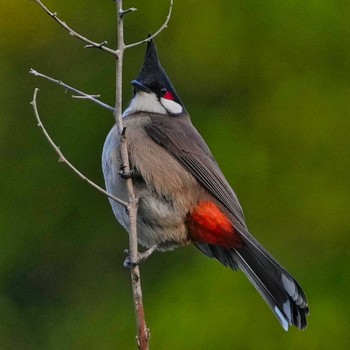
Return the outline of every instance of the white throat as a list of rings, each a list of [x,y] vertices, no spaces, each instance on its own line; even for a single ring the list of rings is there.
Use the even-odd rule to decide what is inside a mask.
[[[139,91],[134,97],[131,101],[129,107],[124,111],[123,116],[124,117],[132,113],[138,112],[142,112],[162,114],[166,115],[168,112],[172,114],[178,114],[183,111],[183,107],[179,104],[174,101],[163,98],[159,101],[157,97],[154,93],[150,93]]]
[[[129,107],[124,111],[123,116],[123,117],[129,114],[137,112],[145,112],[163,114],[167,114],[166,110],[159,101],[155,94],[151,93],[147,93],[142,91],[139,91],[134,97],[131,101]]]

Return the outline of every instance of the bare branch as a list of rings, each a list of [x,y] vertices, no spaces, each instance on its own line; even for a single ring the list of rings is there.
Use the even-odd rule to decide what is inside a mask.
[[[44,78],[61,86],[68,90],[69,90],[81,96],[80,98],[84,98],[93,102],[111,111],[114,111],[114,108],[99,100],[95,98],[100,96],[98,95],[90,95],[83,92],[66,84],[59,80],[57,80],[53,78],[39,72],[33,69],[30,69],[30,73],[36,76],[38,76]],[[72,97],[76,98],[79,96],[73,96]]]
[[[106,41],[99,43],[93,41],[85,37],[74,30],[58,17],[56,12],[53,12],[48,9],[40,0],[32,0],[36,3],[51,17],[58,23],[67,31],[68,31],[70,35],[75,37],[84,42],[88,44],[86,47],[91,47],[100,49],[109,53],[115,56],[117,56],[118,52],[105,46],[107,43]]]
[[[59,161],[64,163],[71,169],[81,178],[93,187],[113,200],[122,205],[126,208],[128,208],[130,204],[116,197],[109,193],[89,179],[84,175],[69,162],[65,157],[58,146],[54,142],[46,130],[40,118],[37,106],[37,95],[39,90],[37,87],[34,91],[33,100],[30,102],[33,107],[36,119],[37,119],[38,125],[41,129],[48,141],[59,156]]]
[[[114,114],[117,126],[121,140],[120,145],[120,149],[122,164],[125,166],[124,171],[130,174],[130,166],[125,131],[122,120],[122,84],[123,62],[123,57],[125,48],[124,37],[123,19],[124,15],[129,10],[124,11],[122,0],[116,0],[118,21],[118,59],[116,63],[116,102]],[[133,298],[138,330],[137,341],[138,348],[141,350],[148,350],[150,334],[146,324],[143,301],[139,266],[135,264],[131,271],[131,275]],[[128,208],[130,226],[129,227],[129,242],[130,260],[131,264],[136,263],[138,258],[137,221],[138,201],[134,191],[132,179],[130,178],[126,180],[130,204]]]
[[[140,41],[130,44],[124,46],[124,49],[129,49],[129,48],[137,46],[149,41],[153,39],[161,33],[167,27],[171,17],[173,5],[173,0],[170,0],[170,5],[168,14],[165,21],[161,27],[152,35]]]
[[[124,45],[123,11],[122,6],[122,0],[116,0],[118,20],[118,52],[119,50],[118,59],[116,62],[116,102],[114,112],[115,119],[121,141],[120,151],[121,153],[121,160],[124,167],[123,171],[128,175],[130,172],[130,167],[129,158],[125,134],[125,130],[122,119],[122,81],[123,67]],[[131,264],[135,264],[137,260],[138,254],[137,232],[133,230],[134,226],[130,219],[129,239],[130,257]],[[130,198],[130,202],[136,198],[131,177],[126,180],[127,189]],[[129,218],[136,216],[129,213]],[[137,204],[133,207],[137,212]]]
[[[137,10],[134,8],[130,8],[123,11],[122,0],[116,0],[118,23],[118,45],[117,50],[112,50],[106,46],[107,42],[97,43],[83,36],[75,31],[59,18],[56,13],[51,12],[40,0],[33,0],[71,35],[76,37],[86,43],[85,48],[97,48],[112,54],[117,58],[116,63],[116,99],[114,108],[98,100],[96,95],[89,95],[62,82],[31,69],[31,73],[49,80],[73,92],[78,95],[72,97],[88,99],[100,105],[109,110],[113,111],[120,138],[120,146],[121,158],[125,173],[130,173],[130,165],[128,155],[127,142],[122,119],[122,84],[123,62],[124,50],[131,48],[151,40],[161,33],[167,26],[171,17],[173,4],[173,0],[170,0],[170,5],[168,14],[162,26],[151,36],[143,40],[127,45],[124,42],[123,16],[126,14]],[[80,172],[67,160],[48,134],[41,121],[37,107],[37,99],[38,89],[35,89],[32,104],[36,118],[46,138],[59,156],[59,160],[65,163],[79,176],[85,181],[98,190],[128,209],[130,226],[129,227],[129,241],[130,263],[136,267],[131,269],[132,290],[138,330],[137,340],[137,344],[140,350],[148,350],[150,334],[146,325],[141,285],[140,270],[137,264],[138,259],[137,222],[138,200],[133,187],[132,177],[125,180],[130,201],[126,202],[112,195],[87,178]]]

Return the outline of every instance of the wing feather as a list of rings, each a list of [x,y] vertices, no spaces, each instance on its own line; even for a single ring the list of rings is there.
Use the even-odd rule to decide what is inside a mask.
[[[145,131],[152,139],[170,152],[198,181],[227,208],[241,224],[245,226],[244,215],[236,195],[228,183],[217,164],[205,142],[197,131],[192,125],[188,118],[174,117],[168,119],[166,124],[163,122],[166,117],[162,116],[162,118],[154,118],[151,123],[145,126]]]

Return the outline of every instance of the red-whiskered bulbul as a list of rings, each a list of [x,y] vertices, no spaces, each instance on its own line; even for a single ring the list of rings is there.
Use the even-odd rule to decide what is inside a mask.
[[[261,245],[250,233],[245,222],[244,215],[236,195],[225,178],[204,140],[192,124],[188,113],[159,62],[154,42],[149,40],[143,66],[136,80],[132,81],[134,95],[129,106],[122,115],[134,188],[139,200],[137,223],[139,243],[148,249],[144,256],[148,256],[154,250],[166,251],[179,246],[193,244],[202,252],[234,270],[242,270],[273,311],[286,331],[290,324],[304,330],[309,310],[307,300],[301,287],[296,281]],[[123,166],[120,157],[120,136],[115,125],[108,134],[103,149],[102,163],[107,191],[126,201],[128,200],[125,178],[121,173]],[[119,222],[128,230],[129,221],[126,209],[115,201],[110,200],[114,214]]]

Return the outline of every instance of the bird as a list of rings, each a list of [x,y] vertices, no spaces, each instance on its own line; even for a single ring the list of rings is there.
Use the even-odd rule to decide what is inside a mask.
[[[306,317],[309,313],[308,302],[301,286],[249,232],[241,205],[235,193],[224,176],[205,141],[193,125],[186,109],[160,62],[154,40],[149,39],[143,65],[136,79],[131,82],[133,89],[133,97],[122,115],[130,165],[130,172],[126,175],[120,154],[120,133],[116,124],[112,127],[104,143],[102,155],[102,167],[107,191],[123,200],[128,201],[126,178],[131,177],[135,193],[138,199],[137,227],[138,235],[138,243],[147,249],[144,253],[140,253],[138,263],[155,251],[166,251],[192,244],[210,258],[214,258],[227,267],[242,271],[264,299],[286,331],[289,326],[295,326],[299,329],[305,329],[307,325]],[[124,228],[129,229],[129,217],[125,207],[113,200],[109,199],[115,217]],[[124,264],[130,268],[130,261]]]

